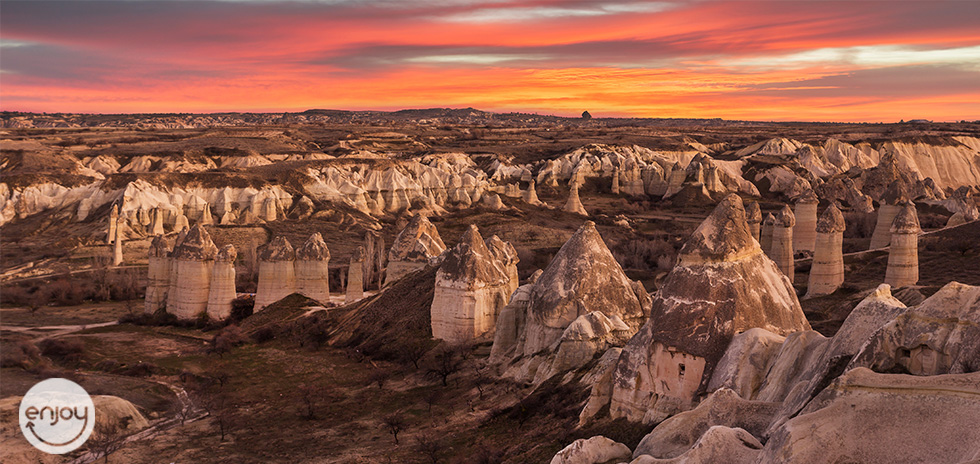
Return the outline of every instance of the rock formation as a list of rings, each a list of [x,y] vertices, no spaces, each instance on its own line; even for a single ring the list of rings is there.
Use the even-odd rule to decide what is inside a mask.
[[[746,220],[751,234],[756,240],[761,242],[761,232],[760,227],[763,220],[761,213],[761,210],[757,202],[754,201],[747,204],[746,208]],[[770,239],[771,241],[771,234]]]
[[[568,199],[563,209],[566,212],[584,216],[588,216],[588,213],[580,201],[578,191],[579,187],[577,183],[571,182],[570,191]]]
[[[108,221],[106,243],[111,245],[117,236],[117,228],[119,217],[119,210],[118,205],[114,204],[111,209],[110,215]]]
[[[762,223],[759,242],[761,247],[766,254],[771,257],[773,232],[776,221],[775,217],[772,213],[768,213]]]
[[[172,253],[175,284],[167,296],[167,312],[175,315],[180,319],[192,319],[207,311],[212,266],[218,251],[206,230],[201,225],[195,225],[175,247]]]
[[[846,228],[843,216],[837,206],[832,204],[822,214],[816,226],[816,234],[815,249],[810,272],[806,297],[807,298],[831,294],[839,288],[844,281],[844,268],[842,252],[843,233]]]
[[[161,235],[165,234],[163,211],[159,208],[154,208],[151,213],[151,222],[148,234],[154,236]]]
[[[210,206],[206,203],[204,203],[201,212],[199,223],[203,225],[210,225],[214,224],[214,220],[210,210]]]
[[[904,184],[899,181],[895,181],[890,184],[883,194],[878,212],[876,225],[873,233],[870,245],[870,249],[876,249],[885,247],[889,245],[891,238],[891,234],[890,229],[895,217],[901,209],[901,204],[908,199],[908,194],[905,189]]]
[[[806,191],[800,196],[796,198],[795,211],[796,224],[793,231],[793,252],[808,251],[813,252],[816,237],[817,213],[819,199],[811,188]]]
[[[166,308],[167,294],[169,289],[170,269],[171,261],[170,256],[170,249],[166,241],[162,236],[158,235],[153,239],[149,248],[149,255],[147,285],[145,293],[145,313],[153,313],[162,308]]]
[[[426,266],[431,260],[444,252],[446,247],[434,225],[424,215],[415,215],[396,237],[388,254],[388,263],[386,273],[386,285],[397,280],[406,274]]]
[[[272,241],[260,248],[258,257],[259,265],[258,281],[255,298],[254,311],[257,312],[291,294],[296,291],[295,260],[296,258],[294,248],[284,236],[276,236]]]
[[[116,236],[113,241],[113,266],[120,266],[123,262],[123,239],[121,235],[121,228],[116,226]]]
[[[226,245],[217,252],[211,275],[207,307],[207,314],[211,320],[223,320],[228,318],[231,314],[233,300],[237,298],[236,283],[236,272],[233,264],[237,258],[237,253],[233,245]]]
[[[486,245],[476,226],[471,225],[463,235],[457,245],[448,252],[436,275],[435,291],[430,313],[433,337],[452,343],[459,343],[474,339],[494,329],[498,315],[510,299],[510,277],[505,266]]]
[[[612,347],[622,346],[644,321],[649,310],[650,298],[640,283],[629,281],[590,221],[585,223],[562,247],[545,270],[535,274],[529,283],[518,288],[498,319],[497,331],[491,353],[491,362],[505,369],[503,375],[519,381],[540,384],[554,375],[581,367]]]
[[[549,463],[553,464],[590,464],[625,461],[630,459],[631,453],[627,446],[602,436],[597,436],[587,439],[578,439],[557,453]]]
[[[508,301],[510,296],[519,287],[519,279],[517,266],[519,259],[516,249],[509,242],[505,242],[496,235],[485,240],[485,245],[497,261],[502,264],[508,277],[507,291]]]
[[[794,226],[796,222],[794,215],[788,206],[784,206],[775,222],[773,229],[772,248],[770,256],[777,265],[783,274],[787,276],[792,284],[794,280],[794,272],[795,268],[793,246],[793,236]]]
[[[890,229],[892,235],[889,252],[885,278],[885,282],[893,287],[902,287],[914,285],[918,282],[919,277],[918,268],[918,235],[921,231],[918,220],[914,203],[906,202],[901,205],[901,209],[895,217]]]
[[[529,204],[537,206],[541,204],[541,202],[538,198],[535,187],[535,183],[532,179],[529,184],[528,189],[524,192],[523,197],[525,202]]]
[[[618,168],[614,170],[612,178],[611,191],[612,194],[617,195],[620,193],[620,172]]]
[[[380,287],[382,283],[381,278],[385,270],[386,259],[385,246],[385,242],[383,236],[377,232],[369,229],[365,234],[364,240],[365,254],[363,277],[363,282],[366,289],[369,286],[375,286]]]
[[[329,287],[329,266],[330,253],[320,233],[317,232],[310,236],[300,248],[296,250],[295,272],[296,282],[296,292],[319,302],[328,302],[330,294]]]
[[[721,202],[681,249],[677,265],[671,270],[653,303],[650,318],[625,347],[611,378],[611,388],[597,383],[582,417],[590,417],[608,403],[611,417],[625,417],[632,421],[657,422],[671,414],[689,408],[697,393],[705,389],[714,369],[735,334],[757,326],[781,335],[810,329],[791,284],[763,252],[749,232],[741,199],[732,194]]]
[[[348,273],[345,297],[345,304],[360,300],[364,297],[364,285],[363,281],[364,265],[367,258],[366,256],[367,252],[363,246],[358,246],[355,250],[350,259],[350,263],[348,269]]]

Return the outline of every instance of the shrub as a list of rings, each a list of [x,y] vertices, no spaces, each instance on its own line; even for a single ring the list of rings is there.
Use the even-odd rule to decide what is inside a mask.
[[[40,351],[37,346],[29,341],[24,340],[11,347],[5,344],[5,349],[0,350],[0,367],[21,367],[27,369],[39,361],[40,355]]]
[[[45,356],[65,362],[72,363],[80,361],[84,353],[84,346],[81,341],[73,339],[45,339],[40,342],[39,346],[41,353]]]
[[[232,300],[231,306],[232,306],[230,317],[231,321],[239,322],[252,315],[254,310],[254,296],[250,295],[245,295]]]
[[[220,355],[222,355],[230,350],[234,347],[245,343],[248,339],[237,325],[229,325],[220,331],[212,340],[212,344],[211,351]]]

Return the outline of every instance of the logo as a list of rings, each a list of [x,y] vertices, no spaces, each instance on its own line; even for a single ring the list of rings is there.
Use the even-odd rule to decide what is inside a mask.
[[[20,427],[28,442],[41,451],[52,454],[63,454],[76,449],[86,442],[95,427],[95,409],[92,399],[84,389],[76,383],[62,378],[52,378],[34,385],[23,398],[20,405]]]

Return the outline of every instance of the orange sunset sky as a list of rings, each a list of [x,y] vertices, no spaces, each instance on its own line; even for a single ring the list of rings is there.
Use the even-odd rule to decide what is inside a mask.
[[[980,1],[737,1],[502,1],[484,0],[360,1],[356,0],[86,1],[4,1],[0,2],[0,109],[8,111],[117,113],[150,112],[297,111],[313,108],[385,110],[430,107],[472,107],[492,111],[521,111],[573,116],[587,109],[595,116],[683,117],[767,120],[891,121],[922,118],[943,121],[980,119]]]

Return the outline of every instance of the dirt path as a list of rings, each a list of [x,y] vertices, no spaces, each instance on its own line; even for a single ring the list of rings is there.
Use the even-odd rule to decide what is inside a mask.
[[[69,325],[47,326],[18,326],[0,325],[0,330],[9,331],[17,333],[23,333],[34,336],[36,341],[57,337],[88,329],[117,325],[119,321],[111,321],[107,322],[88,324]],[[32,333],[40,331],[46,333]]]

